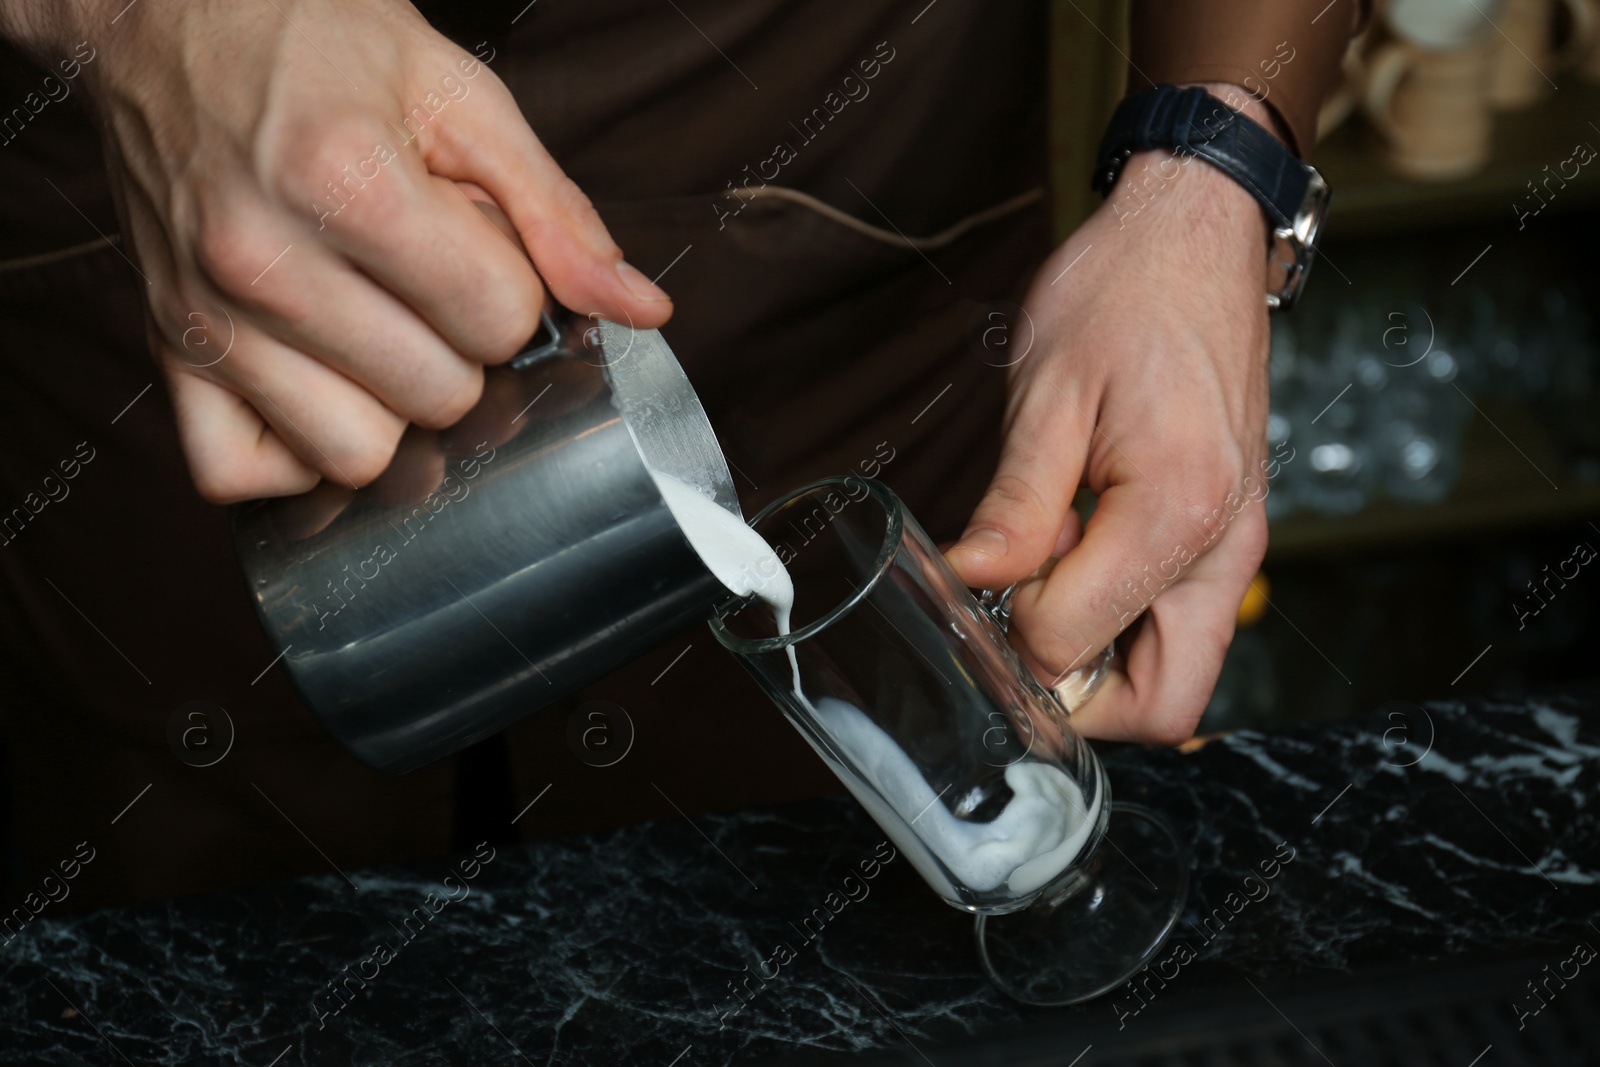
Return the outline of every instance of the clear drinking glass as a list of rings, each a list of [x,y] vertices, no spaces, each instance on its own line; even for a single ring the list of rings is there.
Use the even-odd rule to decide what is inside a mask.
[[[796,589],[791,632],[780,634],[775,612],[763,601],[730,597],[710,625],[928,883],[949,905],[976,915],[979,949],[985,969],[1005,993],[1032,1004],[1067,1004],[1102,994],[1125,980],[1157,953],[1184,906],[1188,876],[1187,856],[1163,821],[1143,808],[1111,804],[1107,778],[1093,750],[1073,732],[1065,706],[1026,669],[1005,638],[1002,614],[979,604],[892,490],[874,481],[850,476],[819,481],[776,502],[750,521],[786,565]],[[1078,686],[1085,689],[1105,671],[1109,649],[1079,666]]]

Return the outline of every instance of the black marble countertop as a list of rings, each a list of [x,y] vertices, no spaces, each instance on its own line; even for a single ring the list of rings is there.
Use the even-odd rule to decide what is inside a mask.
[[[994,991],[979,969],[969,918],[940,903],[902,859],[885,864],[813,941],[794,928],[875,853],[883,836],[854,802],[841,798],[653,824],[447,861],[335,875],[56,920],[42,916],[0,949],[0,1062],[36,1064],[449,1064],[470,1063],[710,1065],[885,1050],[897,1062],[954,1063],[958,1050],[1022,1033],[1056,1035],[1055,1054],[1028,1063],[1106,1062],[1085,1035],[1112,1033],[1137,1001],[1116,994],[1070,1009],[1023,1008]],[[1175,934],[1202,957],[1161,992],[1175,1004],[1232,983],[1272,1004],[1295,976],[1356,972],[1407,961],[1475,958],[1545,946],[1553,964],[1583,941],[1600,946],[1600,823],[1590,799],[1600,788],[1600,702],[1565,696],[1532,702],[1447,704],[1275,734],[1236,733],[1190,753],[1121,749],[1106,758],[1114,796],[1158,808],[1192,844],[1194,875],[1188,912]],[[1283,850],[1294,851],[1265,898],[1239,904],[1244,878]],[[794,953],[778,974],[741,1000],[731,989],[784,941]],[[1238,909],[1210,940],[1196,924],[1223,905]],[[352,970],[371,977],[340,1001],[329,986]],[[1499,1000],[1511,1004],[1529,975],[1506,973]]]

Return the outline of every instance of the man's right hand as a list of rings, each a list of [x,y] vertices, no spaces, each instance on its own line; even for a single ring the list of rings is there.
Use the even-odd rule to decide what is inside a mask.
[[[535,331],[546,288],[571,309],[655,328],[672,313],[668,297],[625,260],[591,204],[542,147],[502,82],[482,63],[437,33],[404,0],[285,0],[244,4],[223,0],[49,0],[48,5],[12,1],[2,11],[6,33],[48,56],[70,56],[80,40],[95,49],[82,74],[102,121],[108,166],[123,225],[123,246],[148,281],[152,349],[166,376],[192,477],[202,495],[215,502],[302,492],[322,478],[351,487],[367,484],[384,470],[408,421],[434,428],[451,425],[474,405],[483,387],[483,366],[510,359]],[[462,188],[502,205],[532,257],[533,264],[470,203]]]

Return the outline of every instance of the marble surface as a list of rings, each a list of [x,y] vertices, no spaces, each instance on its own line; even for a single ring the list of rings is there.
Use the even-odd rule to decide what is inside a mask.
[[[1114,1024],[1119,994],[1070,1009],[1025,1008],[999,995],[980,974],[969,919],[935,900],[901,856],[870,871],[884,837],[853,802],[842,798],[641,826],[465,858],[287,882],[250,890],[57,920],[42,916],[0,949],[0,1063],[55,1064],[661,1064],[758,1063],[802,1053],[902,1050],[910,1062],[938,1062],[940,1047],[1024,1029]],[[1166,952],[1182,940],[1203,957],[1190,987],[1213,984],[1218,968],[1259,980],[1565,944],[1584,936],[1600,946],[1600,823],[1590,802],[1600,786],[1600,701],[1564,697],[1526,703],[1395,705],[1364,720],[1274,734],[1237,733],[1188,754],[1125,749],[1106,756],[1114,795],[1161,810],[1193,848],[1190,906]],[[739,999],[730,991],[783,942],[792,950],[775,975]],[[837,912],[815,937],[803,922],[833,894]],[[340,1001],[329,986],[350,972],[370,976]],[[1266,883],[1262,865],[1293,853]],[[1180,976],[1169,995],[1189,995]]]

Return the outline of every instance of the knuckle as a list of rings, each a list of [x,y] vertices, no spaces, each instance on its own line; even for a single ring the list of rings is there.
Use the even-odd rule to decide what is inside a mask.
[[[247,500],[296,494],[308,489],[318,480],[315,472],[307,468],[287,467],[261,455],[246,460],[237,454],[218,452],[210,459],[191,458],[189,465],[190,478],[199,496],[209,503],[220,505],[232,504]]]
[[[1214,496],[1201,489],[1187,489],[1178,495],[1171,509],[1174,519],[1172,525],[1175,530],[1204,530],[1208,532],[1219,529],[1226,513],[1221,496]]]
[[[1191,739],[1198,724],[1198,713],[1191,714],[1185,711],[1178,714],[1164,715],[1149,725],[1147,733],[1148,739],[1153,744],[1164,747],[1176,747]]]
[[[384,473],[394,455],[394,448],[386,447],[375,441],[371,446],[365,446],[354,450],[350,463],[346,469],[357,487],[369,485]]]
[[[1144,495],[1152,542],[1165,543],[1173,536],[1201,529],[1213,506],[1204,494],[1183,485],[1178,490],[1166,489],[1158,494],[1152,491]]]
[[[209,503],[219,505],[231,504],[261,494],[250,481],[236,473],[233,467],[227,464],[208,464],[191,461],[190,468],[191,478],[200,497]]]
[[[209,215],[201,221],[195,240],[194,253],[200,268],[221,291],[235,295],[248,291],[253,280],[276,253],[269,250],[262,238],[263,231],[235,215]]]
[[[470,321],[472,333],[469,356],[485,363],[500,363],[517,354],[535,334],[539,324],[539,303],[508,289],[484,301]]]
[[[1258,563],[1264,555],[1267,535],[1264,507],[1259,506],[1262,497],[1259,487],[1244,477],[1245,465],[1236,455],[1224,454],[1204,464],[1189,460],[1175,465],[1177,490],[1165,498],[1160,525],[1164,534],[1191,534],[1203,538],[1207,547],[1213,547],[1224,534],[1242,555],[1250,554],[1253,562]]]
[[[338,209],[338,196],[359,198],[363,184],[370,186],[370,180],[364,179],[358,171],[361,162],[372,155],[375,142],[357,123],[342,119],[327,121],[291,140],[299,143],[297,149],[285,155],[276,172],[273,189],[283,201],[294,206],[323,204],[327,209]]]
[[[472,367],[453,390],[443,391],[431,397],[428,405],[412,414],[413,421],[427,429],[442,429],[453,425],[474,408],[483,393],[484,377],[481,369]]]
[[[377,480],[387,467],[392,454],[375,443],[369,446],[356,447],[348,450],[337,465],[334,475],[341,476],[341,480],[347,480],[351,488],[362,488]]]
[[[340,188],[346,190],[341,197],[327,204],[332,209],[336,209],[335,214],[327,218],[328,228],[352,231],[369,232],[393,225],[407,208],[408,196],[398,177],[385,173],[396,168],[384,168],[365,181],[360,187],[351,189],[352,179],[346,178]]]
[[[1241,511],[1245,498],[1237,482],[1231,480],[1226,470],[1213,464],[1202,466],[1187,465],[1177,477],[1178,488],[1168,499],[1173,529],[1202,529],[1212,532],[1221,532]]]
[[[335,475],[342,475],[356,489],[370,484],[386,471],[395,454],[405,426],[401,425],[376,429],[365,435],[356,443],[348,447],[340,458]]]
[[[1257,507],[1239,519],[1235,535],[1240,541],[1239,550],[1251,573],[1258,569],[1265,557],[1269,539],[1269,529],[1264,510]]]

